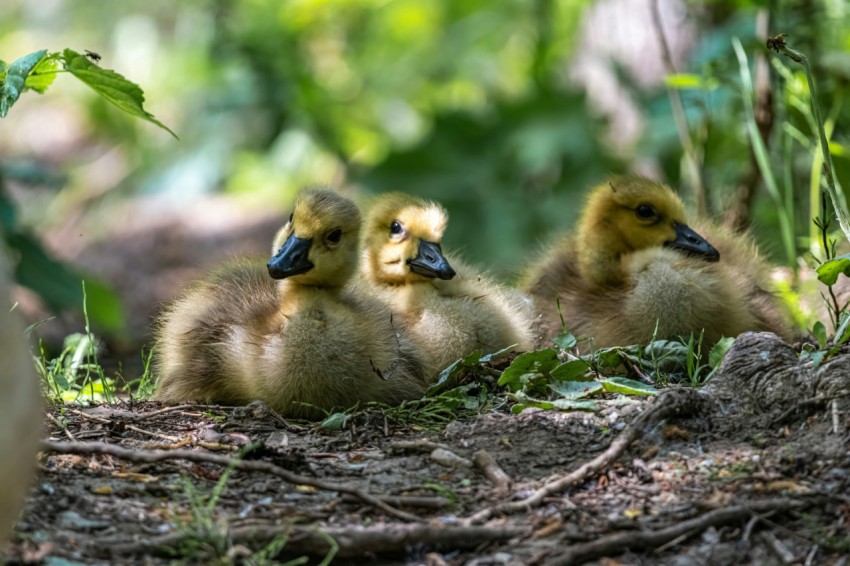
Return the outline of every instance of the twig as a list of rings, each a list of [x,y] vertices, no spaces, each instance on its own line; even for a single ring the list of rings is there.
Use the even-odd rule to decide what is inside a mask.
[[[831,410],[833,430],[833,434],[837,435],[841,434],[841,430],[840,419],[837,400],[833,399],[831,403]]]
[[[707,203],[696,150],[691,138],[687,118],[682,100],[678,90],[668,86],[667,91],[671,103],[671,107],[679,138],[684,150],[686,166],[690,176],[698,213],[702,217],[707,216]],[[675,74],[676,70],[663,28],[659,6],[659,0],[652,0],[651,5],[651,11],[653,26],[660,44],[664,63],[668,74]]]
[[[214,406],[191,404],[185,404],[181,405],[171,406],[146,413],[140,413],[135,416],[134,421],[140,421],[171,412],[187,410],[192,409],[214,408]]]
[[[389,450],[402,452],[406,451],[417,452],[425,452],[429,453],[439,448],[447,450],[452,450],[449,446],[445,444],[433,442],[425,440],[416,440],[414,441],[400,441],[392,442],[389,446]]]
[[[42,441],[40,449],[47,452],[82,454],[107,454],[130,461],[145,463],[149,463],[167,460],[181,459],[195,462],[210,463],[232,467],[240,470],[262,472],[278,477],[291,484],[311,486],[321,490],[349,494],[373,506],[394,517],[410,522],[420,522],[417,516],[401,511],[385,503],[378,498],[361,490],[346,486],[329,483],[324,481],[296,474],[268,462],[239,460],[224,456],[191,450],[169,450],[139,451],[101,442],[66,442]]]
[[[507,502],[483,509],[467,519],[468,523],[482,522],[499,513],[512,513],[529,509],[540,505],[545,497],[587,480],[612,463],[635,441],[639,439],[661,420],[673,417],[698,414],[704,403],[703,397],[697,392],[691,389],[680,388],[667,390],[658,395],[651,407],[636,417],[622,433],[612,441],[609,447],[604,452],[575,470],[545,484],[530,496],[522,500]]]
[[[76,439],[67,427],[67,425],[61,422],[57,419],[50,413],[46,412],[45,414],[52,423],[56,426],[63,431],[66,436],[72,441],[75,441]]]
[[[496,490],[502,492],[507,492],[510,488],[512,481],[511,477],[505,472],[494,457],[490,453],[485,450],[477,450],[473,456],[473,463],[481,472],[493,485]]]
[[[811,503],[807,501],[786,499],[782,498],[756,502],[749,504],[714,510],[695,518],[684,521],[666,528],[650,531],[634,531],[622,532],[600,537],[589,542],[566,547],[560,551],[558,558],[547,563],[547,566],[578,564],[608,555],[621,553],[627,550],[634,551],[657,547],[688,533],[695,534],[709,528],[742,521],[754,513],[762,513],[775,510],[784,511],[803,508]]]
[[[370,527],[332,528],[321,531],[315,528],[280,525],[265,527],[252,526],[233,528],[228,534],[233,543],[250,545],[263,544],[281,535],[287,536],[286,553],[321,555],[326,554],[331,545],[330,538],[338,544],[338,557],[347,557],[400,552],[410,548],[424,547],[436,549],[465,549],[474,548],[484,543],[505,540],[525,534],[528,529],[448,526],[444,528],[421,525],[388,524]],[[167,554],[169,550],[178,547],[182,540],[193,535],[184,533],[176,533],[131,543],[124,543],[117,541],[100,541],[99,546],[115,555],[157,552]]]
[[[472,462],[466,458],[460,456],[453,451],[442,448],[436,448],[431,452],[430,457],[434,462],[447,467],[451,467],[463,470],[467,470],[473,468],[473,462]]]
[[[389,505],[397,507],[412,507],[426,509],[442,509],[453,505],[452,501],[446,497],[434,496],[374,496]],[[349,495],[344,495],[342,500],[355,500],[355,498]]]
[[[766,546],[771,549],[778,558],[785,564],[791,564],[796,562],[796,557],[772,532],[768,531],[761,532],[761,537]]]

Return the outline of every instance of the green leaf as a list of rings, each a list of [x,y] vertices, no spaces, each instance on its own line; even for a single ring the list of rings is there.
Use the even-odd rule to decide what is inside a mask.
[[[559,381],[589,381],[586,375],[590,367],[589,363],[581,358],[563,363],[554,368],[550,373],[552,378]]]
[[[850,254],[846,254],[822,263],[817,269],[818,279],[826,285],[831,286],[835,284],[839,275],[843,273],[846,276],[850,276]]]
[[[60,310],[65,309],[82,310],[83,300],[81,280],[86,278],[86,290],[88,297],[88,312],[92,322],[108,331],[119,332],[123,330],[124,323],[122,306],[116,294],[105,285],[76,273],[48,255],[36,239],[25,233],[15,232],[5,234],[5,242],[20,258],[15,269],[15,281],[33,290],[53,309]]]
[[[349,414],[343,413],[333,413],[324,419],[319,425],[320,428],[327,430],[343,430],[347,425],[351,417]]]
[[[599,367],[608,368],[618,368],[623,362],[623,349],[619,347],[614,347],[610,348],[605,348],[598,350],[593,354]]]
[[[116,72],[108,69],[104,69],[93,63],[85,56],[70,49],[64,49],[62,56],[65,69],[109,101],[129,114],[150,122],[171,133],[174,137],[179,139],[175,133],[143,108],[144,96],[142,89],[137,85]]]
[[[823,349],[826,345],[828,340],[826,327],[821,321],[817,321],[813,326],[812,333],[816,339],[819,347]]]
[[[514,344],[507,347],[487,355],[482,356],[477,362],[483,363],[488,362],[495,361],[502,358],[506,356],[510,353],[516,348],[517,344]]]
[[[453,362],[439,374],[437,381],[427,389],[426,396],[433,397],[450,388],[456,386],[456,379],[461,373],[465,369],[477,366],[482,358],[482,350],[476,350],[470,354]]]
[[[568,332],[564,332],[558,336],[553,340],[554,344],[562,350],[567,350],[572,348],[576,345],[577,341],[576,337],[572,334]]]
[[[665,77],[665,85],[669,88],[680,90],[681,89],[690,89],[711,90],[716,87],[716,81],[704,79],[702,76],[693,74],[680,73],[678,74],[670,74]]]
[[[650,385],[623,377],[612,377],[601,380],[601,384],[606,392],[626,394],[629,395],[654,395],[658,393],[657,389]]]
[[[12,62],[6,69],[5,81],[0,91],[0,117],[6,117],[10,109],[19,98],[25,87],[27,77],[43,57],[47,54],[47,50],[40,50],[21,57]]]
[[[509,395],[518,404],[511,408],[511,413],[516,414],[527,408],[554,409],[565,410],[570,411],[574,410],[589,411],[596,411],[600,408],[599,404],[594,401],[586,400],[581,400],[559,399],[550,401],[533,398],[521,392]]]
[[[557,352],[552,347],[540,350],[521,354],[515,358],[509,367],[502,372],[497,385],[509,387],[513,392],[521,388],[524,380],[528,380],[527,374],[546,374],[558,364]]]
[[[723,337],[712,347],[709,353],[709,366],[712,368],[717,368],[735,341],[735,338],[731,337]]]
[[[58,65],[58,59],[59,55],[55,52],[42,58],[26,78],[25,85],[25,90],[30,89],[43,94],[56,78]]]
[[[549,388],[553,390],[563,398],[571,400],[580,399],[599,393],[603,391],[603,387],[602,383],[595,381],[586,382],[567,381],[563,382],[554,382],[549,384]]]

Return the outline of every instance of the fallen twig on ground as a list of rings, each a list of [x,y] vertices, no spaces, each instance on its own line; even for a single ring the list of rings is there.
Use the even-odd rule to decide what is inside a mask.
[[[461,527],[457,526],[435,527],[422,525],[386,524],[364,528],[360,527],[323,529],[282,525],[263,527],[238,527],[229,531],[228,538],[235,544],[264,544],[279,536],[286,536],[285,554],[304,554],[323,555],[331,549],[330,537],[339,545],[337,557],[346,557],[403,552],[407,549],[422,546],[432,549],[469,549],[488,542],[502,541],[527,533],[526,529],[516,528]],[[170,548],[178,547],[181,541],[189,535],[181,532],[136,542],[124,543],[113,541],[101,542],[100,546],[114,555],[145,553],[158,550],[165,552]]]
[[[604,556],[620,554],[627,550],[635,551],[657,547],[684,535],[699,533],[708,528],[742,521],[756,513],[764,513],[774,511],[785,511],[804,508],[814,502],[814,498],[809,500],[781,498],[755,502],[711,511],[699,516],[662,529],[651,531],[634,531],[622,532],[600,537],[592,541],[557,549],[558,557],[547,562],[547,566],[578,564]]]
[[[481,472],[493,485],[495,489],[500,492],[507,492],[512,484],[512,479],[502,468],[494,457],[490,453],[485,450],[477,450],[473,456],[473,461],[475,465]]]
[[[131,449],[103,442],[61,442],[45,440],[41,442],[41,450],[47,452],[82,454],[107,454],[130,461],[146,463],[178,459],[229,466],[240,470],[262,472],[278,477],[291,484],[309,486],[326,491],[332,491],[351,495],[379,509],[389,515],[410,522],[418,522],[422,520],[415,515],[399,510],[387,504],[377,497],[355,488],[330,483],[317,479],[299,475],[267,462],[251,460],[242,460],[195,450],[162,450],[144,451]]]
[[[545,484],[530,496],[522,500],[503,503],[483,509],[466,519],[468,524],[485,521],[496,514],[509,513],[530,509],[539,505],[545,497],[561,491],[570,486],[583,482],[617,460],[630,445],[645,434],[661,420],[679,416],[698,415],[704,403],[703,397],[693,389],[680,388],[667,390],[659,394],[652,406],[636,417],[602,454],[573,471]]]

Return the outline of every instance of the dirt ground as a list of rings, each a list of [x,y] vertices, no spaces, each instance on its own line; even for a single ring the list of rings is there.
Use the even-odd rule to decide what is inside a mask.
[[[337,430],[282,420],[261,404],[235,408],[189,405],[170,408],[149,401],[50,410],[39,475],[6,553],[9,564],[120,564],[215,563],[268,564],[305,557],[303,563],[317,564],[333,556],[333,563],[422,564],[576,564],[594,560],[602,564],[847,564],[850,553],[850,415],[846,409],[850,355],[813,367],[785,344],[756,342],[736,345],[708,389],[672,389],[653,399],[609,399],[597,414],[531,410],[513,416],[507,404],[480,415],[431,427],[380,408],[355,414]],[[779,382],[790,384],[790,393],[780,394]],[[241,454],[236,470],[225,465]]]

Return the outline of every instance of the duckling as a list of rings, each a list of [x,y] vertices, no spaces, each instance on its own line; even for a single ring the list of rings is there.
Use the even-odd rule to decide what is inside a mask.
[[[361,217],[355,203],[327,189],[310,189],[298,194],[292,215],[273,240],[273,255],[266,265],[256,260],[239,260],[224,267],[198,283],[163,312],[157,333],[159,382],[156,398],[170,403],[193,399],[230,404],[244,404],[260,399],[284,416],[316,418],[331,410],[348,408],[359,402],[374,401],[395,404],[424,395],[421,362],[386,305],[361,289],[346,286],[356,270]]]
[[[733,337],[745,331],[768,330],[790,339],[790,332],[772,295],[761,286],[768,280],[768,272],[754,245],[741,236],[734,236],[707,224],[696,231],[688,226],[682,202],[670,188],[643,177],[618,176],[592,190],[575,232],[554,245],[526,274],[522,287],[534,297],[538,323],[538,344],[544,344],[562,331],[562,314],[567,327],[575,335],[593,338],[593,344],[598,347],[646,343],[654,337],[673,339],[703,332],[703,351],[725,336]],[[700,234],[711,234],[711,243]],[[556,298],[560,302],[561,314],[556,307]]]
[[[36,453],[41,430],[41,400],[32,358],[26,342],[23,326],[10,310],[8,299],[10,288],[6,262],[0,250],[0,307],[0,350],[3,362],[0,372],[0,543],[5,540],[23,505],[28,486],[35,477]]]
[[[390,193],[375,198],[365,221],[361,270],[363,284],[377,289],[401,320],[406,323],[411,337],[425,355],[426,376],[433,381],[440,371],[459,358],[477,349],[489,353],[514,345],[525,351],[533,346],[530,321],[532,312],[530,298],[515,290],[504,288],[455,258],[448,258],[442,253],[441,242],[448,220],[447,211],[437,203],[399,193]]]

